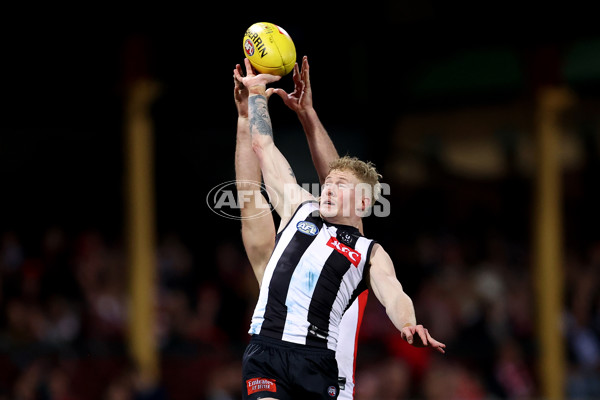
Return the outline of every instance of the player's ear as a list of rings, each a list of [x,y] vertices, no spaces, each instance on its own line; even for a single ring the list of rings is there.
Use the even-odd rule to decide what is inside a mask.
[[[362,204],[363,206],[362,210],[365,211],[369,209],[371,205],[371,197],[367,196],[363,196]]]
[[[371,202],[371,197],[367,196],[364,196],[362,201],[361,204],[362,205],[361,216],[364,217],[368,215],[368,212],[370,209],[372,201]]]
[[[361,183],[356,186],[355,191],[355,195],[358,195],[357,210],[361,217],[365,216],[370,207],[372,203],[371,189],[370,185],[365,184]]]

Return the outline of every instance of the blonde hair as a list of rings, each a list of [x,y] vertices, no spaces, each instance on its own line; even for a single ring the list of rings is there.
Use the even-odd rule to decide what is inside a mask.
[[[330,172],[334,170],[343,171],[348,171],[354,174],[360,182],[368,184],[371,188],[372,202],[371,207],[375,201],[377,201],[381,193],[381,185],[379,181],[382,175],[378,173],[373,163],[369,161],[363,161],[355,157],[345,156],[336,159],[329,164]]]

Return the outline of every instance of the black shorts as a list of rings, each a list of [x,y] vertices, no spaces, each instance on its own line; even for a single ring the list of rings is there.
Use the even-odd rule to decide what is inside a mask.
[[[242,385],[243,399],[256,399],[270,397],[282,400],[337,399],[339,391],[338,378],[338,369],[334,350],[316,348],[292,343],[257,335],[253,335],[243,357],[242,376],[243,380]]]

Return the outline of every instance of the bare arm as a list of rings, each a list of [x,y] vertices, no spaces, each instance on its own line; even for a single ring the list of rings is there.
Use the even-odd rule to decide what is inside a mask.
[[[379,244],[376,244],[372,251],[370,273],[370,285],[375,295],[385,308],[388,316],[394,325],[402,334],[402,338],[412,345],[419,347],[425,347],[429,346],[434,348],[439,352],[444,353],[445,344],[433,339],[427,330],[421,325],[417,325],[413,303],[409,296],[404,292],[402,286],[396,276],[392,260],[389,256]]]
[[[307,56],[304,56],[302,62],[302,68],[300,73],[297,63],[294,67],[293,73],[294,87],[294,91],[288,94],[282,89],[274,89],[274,93],[278,94],[289,108],[296,112],[305,132],[314,165],[317,171],[321,185],[329,172],[329,163],[339,157],[337,151],[325,128],[321,122],[313,106],[312,91],[310,80],[310,69]]]
[[[248,117],[248,91],[238,80],[234,78],[234,98],[238,114],[235,154],[235,163],[236,185],[240,198],[244,201],[241,208],[241,230],[244,247],[253,270],[259,284],[261,284],[263,275],[275,242],[275,227],[269,204],[260,192],[261,174],[259,162],[252,148]],[[241,68],[238,63],[233,73],[239,75]]]
[[[266,188],[272,203],[281,218],[281,226],[285,226],[300,203],[307,200],[314,200],[313,196],[298,185],[294,174],[287,160],[274,144],[272,126],[267,104],[266,84],[273,82],[281,78],[277,76],[264,74],[255,75],[249,62],[246,58],[246,77],[242,78],[242,82],[249,90],[248,106],[249,124],[253,148],[259,160]]]

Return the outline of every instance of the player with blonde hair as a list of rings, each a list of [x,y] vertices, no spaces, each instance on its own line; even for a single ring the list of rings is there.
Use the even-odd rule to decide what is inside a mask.
[[[260,166],[252,149],[247,112],[247,90],[238,80],[234,78],[234,98],[238,113],[238,123],[236,141],[235,166],[237,188],[250,195],[241,211],[243,244],[256,277],[260,285],[268,259],[274,247],[275,235],[273,215],[263,212],[268,205],[262,194],[256,190],[261,180]],[[283,99],[285,104],[296,113],[304,129],[313,161],[321,184],[331,168],[344,169],[349,158],[340,159],[337,151],[326,130],[320,121],[313,106],[308,58],[303,56],[301,71],[296,64],[293,71],[294,91],[289,94],[282,89],[269,89],[269,95],[276,93]],[[354,399],[355,387],[355,374],[358,337],[363,314],[368,300],[368,289],[365,289],[344,313],[340,326],[336,356],[338,362],[340,391],[338,399],[349,400]],[[241,76],[241,67],[237,65],[234,75]]]
[[[340,335],[340,323],[346,310],[368,285],[384,306],[392,322],[401,332],[404,339],[416,346],[430,346],[443,353],[445,345],[435,340],[422,325],[417,325],[412,301],[404,292],[397,278],[390,258],[380,245],[361,234],[362,216],[373,205],[378,185],[378,177],[372,165],[352,158],[341,158],[340,164],[330,170],[323,183],[323,188],[319,201],[298,185],[287,161],[274,144],[271,124],[267,106],[267,96],[273,91],[265,86],[280,78],[264,74],[256,75],[246,59],[246,76],[242,77],[238,70],[236,78],[248,91],[248,116],[253,149],[259,160],[262,174],[270,196],[285,199],[274,207],[282,219],[266,268],[262,272],[260,293],[249,331],[252,336],[243,358],[243,396],[248,399],[337,398],[339,393],[338,370],[335,353]],[[369,194],[356,189],[361,185],[372,188]]]

